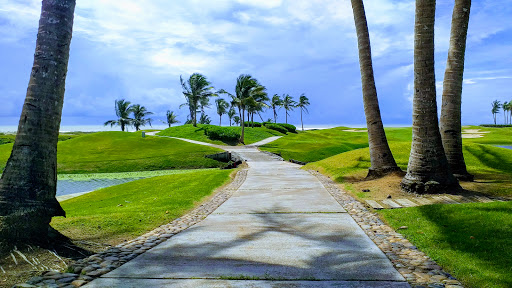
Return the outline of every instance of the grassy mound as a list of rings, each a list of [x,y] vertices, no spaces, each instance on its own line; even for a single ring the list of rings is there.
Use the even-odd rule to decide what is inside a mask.
[[[58,143],[58,173],[98,173],[121,172],[154,170],[177,169],[209,168],[223,166],[220,162],[203,157],[206,155],[221,152],[220,149],[193,144],[178,140],[158,137],[150,137],[142,138],[139,133],[116,132],[99,132]],[[2,171],[12,150],[12,144],[0,145],[0,166]]]
[[[209,138],[205,134],[206,127],[209,125],[198,124],[196,128],[190,124],[178,126],[166,129],[156,135],[163,136],[168,136],[188,139],[221,145],[237,145],[236,141],[228,141],[224,142],[219,140],[213,140]],[[278,132],[273,130],[268,129],[264,127],[257,127],[253,128],[247,127],[245,129],[245,144],[251,144],[273,136],[283,136],[284,134]],[[235,126],[229,127],[222,127],[222,129],[231,130],[240,133],[241,131],[241,127]]]
[[[232,170],[205,170],[175,175],[162,176],[139,180],[98,190],[60,203],[67,214],[67,218],[53,218],[51,225],[65,235],[75,240],[85,240],[114,245],[141,235],[173,220],[179,217],[191,209],[198,203],[202,201],[218,187],[227,183]]]

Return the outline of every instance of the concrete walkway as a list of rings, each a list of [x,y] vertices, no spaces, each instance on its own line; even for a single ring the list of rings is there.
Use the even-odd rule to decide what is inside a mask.
[[[301,169],[298,165],[276,160],[254,148],[240,147],[230,147],[229,150],[236,152],[248,161],[249,169],[246,180],[233,196],[200,223],[180,233],[117,269],[90,283],[84,287],[376,287],[410,287],[381,251],[366,235],[346,211],[335,201],[316,177]]]

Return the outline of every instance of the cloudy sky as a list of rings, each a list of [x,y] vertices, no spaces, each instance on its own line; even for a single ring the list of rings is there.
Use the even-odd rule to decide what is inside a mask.
[[[237,76],[243,73],[252,75],[265,85],[270,95],[287,93],[296,98],[303,92],[310,100],[309,115],[305,115],[305,124],[316,125],[342,124],[353,125],[365,123],[363,110],[355,28],[349,0],[198,0],[178,1],[156,0],[77,0],[62,125],[100,125],[107,120],[115,118],[114,101],[122,98],[143,105],[155,113],[154,118],[163,120],[166,110],[176,111],[181,121],[186,120],[187,108],[178,109],[184,100],[179,82],[180,74],[185,78],[196,71],[205,75],[217,87],[233,92]],[[512,96],[512,7],[509,0],[473,0],[469,31],[463,98],[463,124],[491,123],[491,100],[510,101]],[[377,88],[385,125],[410,125],[413,88],[413,56],[414,0],[366,0],[365,4],[371,39]],[[0,126],[17,124],[25,95],[32,63],[41,4],[41,0],[0,0],[0,108]],[[438,0],[436,26],[436,78],[440,92],[446,61],[453,1]],[[300,123],[299,111],[294,111],[289,122]],[[212,108],[208,113],[217,124],[218,118]],[[284,111],[280,111],[279,120],[284,121]],[[269,111],[263,118],[272,117]]]

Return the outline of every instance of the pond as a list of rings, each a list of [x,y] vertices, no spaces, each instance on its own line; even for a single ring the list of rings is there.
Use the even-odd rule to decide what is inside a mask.
[[[502,146],[498,145],[497,147],[505,148],[508,149],[512,149],[512,146]]]
[[[77,180],[58,180],[57,185],[57,191],[56,196],[60,196],[84,192],[88,192],[107,187],[121,184],[144,178],[145,177],[139,177],[135,178],[131,178],[111,179],[99,179]]]

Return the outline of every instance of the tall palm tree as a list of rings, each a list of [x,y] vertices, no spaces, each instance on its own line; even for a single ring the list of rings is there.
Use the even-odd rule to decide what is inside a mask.
[[[269,107],[265,102],[269,101],[268,95],[264,86],[261,86],[256,89],[252,89],[250,95],[250,97],[247,102],[247,109],[251,116],[252,127],[254,127],[254,115],[256,112],[259,116],[262,122],[263,122],[263,117],[262,119],[261,113],[265,109]]]
[[[235,124],[239,125],[240,123],[241,118],[238,116],[234,116],[233,120]]]
[[[163,122],[169,125],[167,126],[170,128],[172,124],[180,123],[181,122],[177,120],[177,116],[174,112],[174,111],[167,110],[166,117],[166,122]]]
[[[189,106],[190,114],[194,126],[197,127],[197,112],[199,108],[204,113],[204,107],[207,107],[209,102],[209,97],[216,96],[218,95],[213,91],[214,88],[204,75],[197,73],[193,73],[189,78],[186,83],[180,75],[180,82],[183,89],[183,93],[185,97],[187,102],[181,105]]]
[[[277,123],[277,111],[283,104],[281,99],[278,94],[274,94],[271,101],[270,106],[272,107],[273,111],[274,119],[274,123]]]
[[[230,125],[231,127],[232,125],[232,120],[234,116],[235,118],[236,113],[235,109],[232,107],[231,107],[228,112],[227,114],[229,119]]]
[[[154,114],[151,112],[147,111],[147,109],[139,104],[136,104],[131,106],[131,110],[133,114],[134,118],[133,117],[132,123],[136,130],[137,131],[139,131],[141,126],[145,126],[147,124],[151,125],[152,118],[145,118],[146,116]]]
[[[509,109],[509,102],[505,102],[507,101],[503,102],[502,107],[504,115],[504,123],[506,126],[507,122],[507,113]]]
[[[300,108],[301,114],[301,121],[302,131],[304,131],[303,124],[303,111],[307,113],[309,113],[307,108],[306,107],[310,105],[309,99],[306,97],[304,93],[300,95],[299,100],[299,101],[296,107]]]
[[[367,126],[371,165],[368,172],[367,178],[377,178],[396,171],[402,171],[397,165],[388,144],[382,121],[377,94],[374,77],[371,53],[371,47],[363,0],[351,0],[358,42],[360,70],[361,76],[363,100]]]
[[[498,114],[501,107],[501,105],[500,101],[496,100],[495,99],[492,103],[492,112],[494,120],[494,124],[496,125],[496,115]]]
[[[475,177],[468,173],[464,159],[462,147],[461,124],[461,101],[463,78],[466,43],[471,4],[471,0],[455,0],[452,18],[450,44],[443,85],[442,105],[440,121],[440,128],[443,146],[446,154],[447,159],[453,173],[459,180],[468,181],[472,181]]]
[[[437,115],[434,57],[434,44],[435,0],[416,0],[415,38],[414,45],[414,76],[413,125],[412,145],[407,172],[401,183],[401,187],[406,191],[416,193],[434,193],[448,190],[461,190],[458,182],[451,172],[448,163],[442,144]]]
[[[227,109],[229,108],[229,103],[224,99],[220,98],[215,100],[216,103],[217,113],[219,116],[219,126],[221,126],[221,123],[222,115],[227,113]]]
[[[288,111],[292,111],[296,106],[297,103],[296,103],[290,95],[286,94],[287,95],[283,95],[282,106],[285,109],[286,113],[285,112],[286,118],[286,122],[284,123],[288,124],[287,122],[287,118],[289,115]]]
[[[119,118],[116,120],[109,120],[104,123],[104,126],[110,125],[112,127],[115,125],[120,126],[122,131],[124,132],[127,127],[127,126],[132,124],[133,118],[129,118],[131,111],[132,113],[132,106],[130,106],[131,102],[121,99],[115,101],[115,110],[116,116]]]
[[[57,146],[64,96],[75,5],[75,0],[65,0],[57,1],[43,0],[32,70],[16,136],[12,151],[0,180],[0,241],[11,244],[18,244],[30,242],[44,245],[48,243],[49,224],[53,216],[65,216],[65,212],[55,198],[57,178]]]

